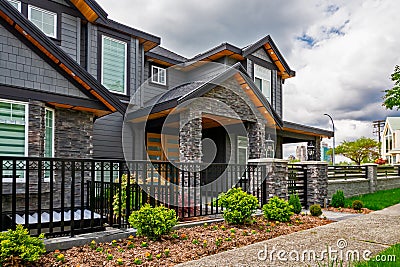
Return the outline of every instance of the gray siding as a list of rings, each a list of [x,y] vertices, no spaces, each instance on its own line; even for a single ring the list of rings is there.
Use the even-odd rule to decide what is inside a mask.
[[[0,26],[0,84],[3,84],[23,87],[72,96],[88,98],[82,92],[51,66],[2,26]]]
[[[276,107],[275,109],[277,113],[281,116],[282,119],[283,115],[283,103],[282,84],[282,80],[280,76],[277,76],[277,85],[275,90],[276,100]]]
[[[130,91],[132,96],[135,93],[138,86],[138,79],[137,75],[138,67],[138,57],[137,52],[138,54],[137,48],[138,44],[137,39],[131,38],[130,47],[130,64],[129,68],[130,74]]]
[[[164,93],[168,90],[168,86],[157,85],[151,83],[149,78],[151,77],[150,72],[150,64],[147,60],[144,65],[144,81],[145,81],[142,86],[143,97],[143,101],[145,102],[151,99],[156,96],[160,95]],[[167,85],[168,85],[169,77],[168,72],[167,75]]]
[[[62,13],[61,20],[61,46],[66,53],[72,57],[76,62],[80,57],[80,42],[81,38],[80,37],[80,18],[74,17],[64,13]]]
[[[258,49],[260,50],[255,51],[252,55],[257,57],[268,62],[272,63],[271,59],[270,58],[263,48]]]
[[[123,158],[122,141],[122,134],[123,116],[119,113],[114,113],[103,117],[96,120],[94,124],[93,144],[94,148],[94,157],[99,158]]]
[[[254,79],[254,66],[252,61],[248,59],[246,60],[247,64],[247,71],[251,78]]]
[[[94,25],[90,23],[87,24],[88,30],[88,43],[87,56],[88,64],[87,69],[90,74],[95,78],[97,79],[97,64],[98,54],[97,56],[98,43],[97,39],[98,33],[97,26]]]
[[[51,1],[62,4],[66,6],[71,6],[64,0],[51,0]]]

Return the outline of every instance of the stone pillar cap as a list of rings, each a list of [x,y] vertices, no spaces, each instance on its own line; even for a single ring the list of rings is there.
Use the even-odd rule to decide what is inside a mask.
[[[258,159],[250,159],[249,158],[248,163],[287,163],[290,161],[288,160],[279,159],[273,158],[260,158]]]
[[[308,165],[328,165],[328,162],[322,161],[302,161],[300,162],[299,163],[299,164]]]

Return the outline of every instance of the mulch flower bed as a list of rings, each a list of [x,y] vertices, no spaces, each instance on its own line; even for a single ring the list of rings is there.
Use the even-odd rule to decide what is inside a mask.
[[[110,243],[97,243],[93,241],[91,243],[81,247],[76,247],[63,251],[57,251],[46,254],[39,261],[38,266],[72,266],[76,267],[103,266],[171,266],[180,263],[198,259],[205,256],[240,247],[265,240],[299,231],[327,224],[331,222],[330,220],[304,215],[293,215],[290,222],[282,223],[269,221],[261,217],[254,218],[254,223],[240,226],[229,225],[224,222],[176,230],[158,241],[153,241],[143,237],[135,237],[131,236],[123,240],[115,240]]]
[[[361,211],[356,210],[349,208],[339,208],[329,207],[324,209],[325,210],[336,212],[351,213],[356,213],[369,214],[369,213],[374,211],[366,208],[362,208]]]

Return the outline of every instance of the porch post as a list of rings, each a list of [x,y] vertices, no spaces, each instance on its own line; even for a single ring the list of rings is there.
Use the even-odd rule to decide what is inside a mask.
[[[179,193],[179,206],[178,215],[181,217],[188,217],[195,216],[197,211],[197,206],[201,203],[200,198],[200,184],[201,180],[200,175],[200,165],[202,158],[202,124],[201,111],[194,110],[190,110],[185,111],[180,114],[179,149],[179,157],[181,164],[181,173],[180,178],[183,180],[179,183],[183,188]]]
[[[265,125],[261,123],[257,122],[255,123],[250,123],[246,126],[247,134],[248,132],[249,144],[249,159],[252,159],[265,158],[266,156],[265,139],[266,141],[265,134]]]
[[[319,161],[307,161],[299,163],[304,166],[306,170],[307,192],[307,205],[308,207],[314,204],[319,204],[323,207],[325,199],[328,197],[328,163]]]

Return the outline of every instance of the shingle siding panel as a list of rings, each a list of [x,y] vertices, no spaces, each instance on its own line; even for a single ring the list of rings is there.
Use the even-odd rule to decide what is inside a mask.
[[[80,29],[79,27],[80,23],[80,19],[76,17],[63,13],[62,12],[61,19],[61,46],[65,52],[69,55],[75,60],[77,60],[78,56],[78,51],[80,46],[79,41],[80,43]]]
[[[97,58],[98,51],[97,53],[98,46],[97,48],[98,43],[97,41],[98,31],[97,26],[94,25],[90,23],[88,23],[88,32],[89,30],[88,37],[88,45],[89,43],[87,55],[88,55],[88,71],[91,75],[97,79]]]
[[[122,143],[122,134],[123,116],[118,113],[114,113],[103,117],[96,120],[94,126],[93,142],[94,148],[94,157],[99,158],[123,158]]]
[[[255,51],[252,55],[253,55],[259,58],[268,62],[272,63],[272,62],[270,58],[263,48],[258,49],[260,50]]]
[[[0,43],[3,49],[0,53],[0,79],[3,84],[30,88],[50,92],[79,97],[89,98],[69,81],[60,74],[51,66],[2,26],[0,26]],[[16,61],[16,62],[9,61],[10,58]]]

